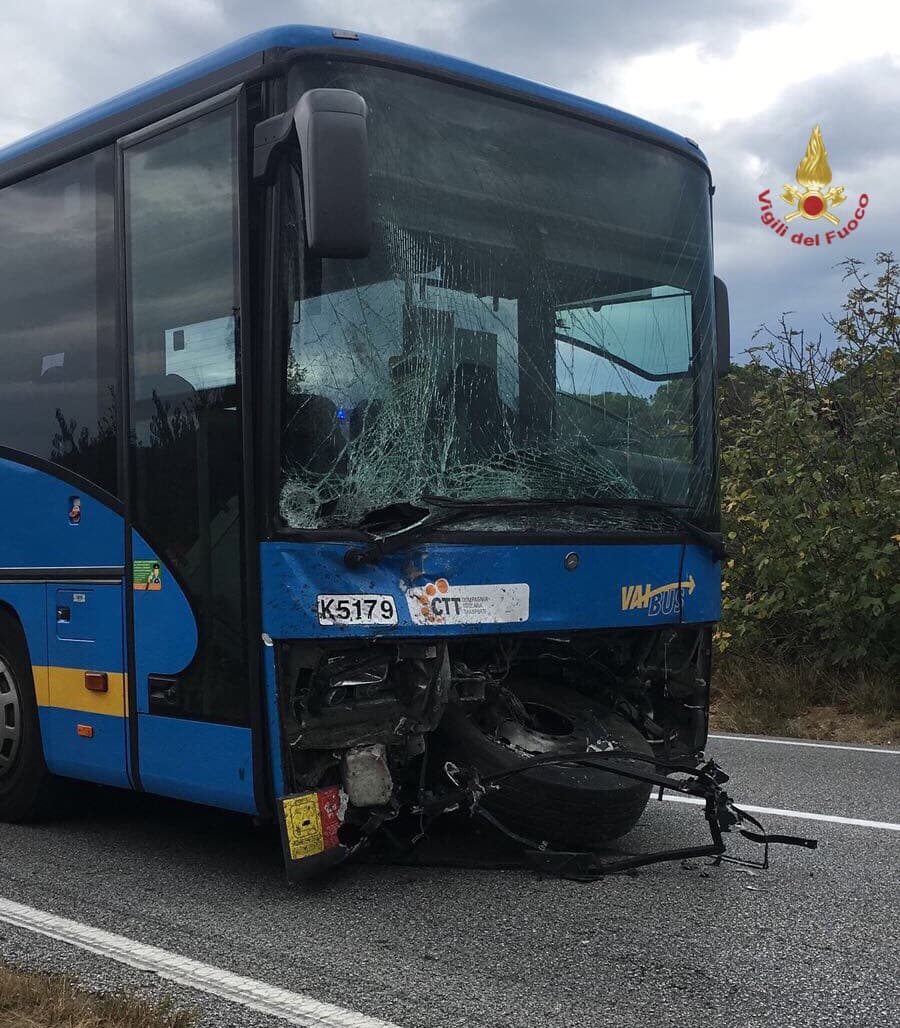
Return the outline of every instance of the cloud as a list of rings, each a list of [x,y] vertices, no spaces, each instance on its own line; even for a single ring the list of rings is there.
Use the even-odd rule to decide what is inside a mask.
[[[588,87],[595,76],[602,81],[634,54],[669,50],[703,37],[710,52],[726,55],[734,44],[735,34],[779,9],[775,0],[735,0],[727,5],[713,0],[674,5],[666,0],[616,5],[614,15],[608,6],[593,0],[490,0],[486,3],[468,3],[463,28],[468,54],[482,63],[577,91],[580,85]]]
[[[744,31],[735,33],[733,47],[725,53],[710,47],[706,33],[680,43],[676,40],[660,50],[647,48],[623,60],[613,78],[614,102],[630,104],[646,117],[663,117],[715,129],[732,122],[743,122],[765,115],[790,91],[828,74],[891,54],[900,58],[900,7],[877,0],[856,0],[852,6],[840,0],[797,0],[770,10],[768,18],[758,17]],[[806,95],[807,106],[818,104],[816,96]]]

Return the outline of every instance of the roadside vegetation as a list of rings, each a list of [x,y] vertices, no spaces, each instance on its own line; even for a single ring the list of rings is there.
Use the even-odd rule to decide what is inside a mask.
[[[723,570],[723,619],[717,637],[715,721],[720,729],[888,742],[900,739],[900,266],[891,253],[879,253],[870,269],[854,259],[843,264],[849,291],[840,317],[831,320],[838,343],[835,349],[810,341],[783,316],[777,328],[760,330],[748,365],[735,367],[723,381],[721,402],[723,527],[729,552]]]
[[[182,1011],[174,1011],[168,1003],[153,1004],[123,996],[100,996],[84,991],[65,978],[31,973],[0,965],[0,1028],[191,1028],[193,1016]]]

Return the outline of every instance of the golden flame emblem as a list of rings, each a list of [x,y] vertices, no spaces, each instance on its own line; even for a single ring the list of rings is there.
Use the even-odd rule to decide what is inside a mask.
[[[799,187],[786,183],[781,199],[795,209],[783,218],[786,223],[799,216],[807,220],[816,220],[823,217],[836,226],[841,220],[833,214],[830,209],[846,201],[843,186],[833,187],[823,192],[832,180],[832,174],[820,128],[817,124],[812,131],[806,151],[797,168],[796,179]]]

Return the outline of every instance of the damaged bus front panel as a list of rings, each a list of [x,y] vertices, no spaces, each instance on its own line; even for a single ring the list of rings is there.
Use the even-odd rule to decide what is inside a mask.
[[[470,737],[455,739],[442,729],[462,718],[485,735],[485,747],[508,748],[512,759],[574,748],[605,750],[610,742],[636,749],[635,735],[618,738],[610,723],[631,725],[650,752],[666,759],[693,758],[706,742],[712,621],[718,616],[719,572],[707,551],[691,544],[583,544],[576,551],[562,544],[475,545],[434,543],[415,547],[361,573],[346,571],[347,544],[265,546],[264,579],[277,697],[284,792],[295,797],[337,788],[347,844],[355,843],[374,814],[388,817],[418,801],[426,758],[437,776],[446,757],[463,766],[479,754]],[[577,837],[581,822],[547,825],[538,820],[541,835],[570,846],[591,841]],[[395,625],[366,625],[367,616],[396,621]],[[602,824],[594,841],[609,838]],[[504,765],[491,763],[482,770],[497,771]],[[325,840],[312,837],[312,851]],[[556,809],[542,812],[553,820]]]
[[[697,151],[616,127],[419,71],[309,57],[288,71],[288,116],[272,121],[259,162],[277,199],[275,339],[278,371],[270,406],[276,414],[277,482],[272,482],[273,529],[260,554],[274,774],[292,875],[342,859],[402,808],[416,807],[458,768],[500,775],[543,753],[620,749],[668,760],[696,760],[706,741],[712,627],[719,615],[720,589],[714,395],[716,360],[708,171]],[[544,767],[517,774],[483,801],[504,825],[528,838],[587,848],[628,832],[644,808],[650,786],[599,770]],[[327,176],[327,154],[343,154],[339,183]]]

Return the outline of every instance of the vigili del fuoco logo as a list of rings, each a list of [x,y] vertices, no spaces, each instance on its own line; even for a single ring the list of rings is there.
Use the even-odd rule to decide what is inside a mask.
[[[824,221],[834,227],[813,233],[795,231],[790,236],[790,242],[799,246],[813,246],[828,245],[845,238],[858,227],[866,213],[869,197],[864,193],[860,195],[853,216],[841,228],[841,218],[833,211],[847,200],[843,185],[831,186],[832,174],[820,128],[817,124],[812,131],[806,151],[796,170],[796,184],[786,183],[779,199],[791,209],[778,217],[768,188],[758,195],[761,213],[761,221],[781,237],[787,237],[793,222],[798,218],[811,222]]]

